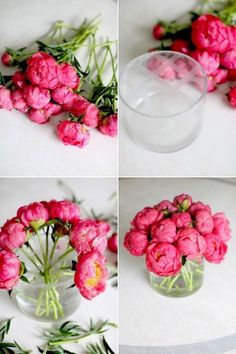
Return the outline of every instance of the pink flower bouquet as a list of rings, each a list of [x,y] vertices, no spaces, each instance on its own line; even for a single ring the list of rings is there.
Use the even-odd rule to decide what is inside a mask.
[[[227,242],[230,240],[231,234],[229,222],[224,213],[220,212],[213,214],[210,206],[199,202],[193,202],[191,197],[185,193],[175,197],[173,202],[165,200],[152,207],[146,207],[137,213],[131,223],[131,228],[126,234],[124,240],[124,246],[133,256],[145,256],[146,266],[150,274],[151,285],[158,291],[163,294],[171,296],[182,296],[189,295],[199,289],[202,284],[203,278],[203,263],[204,259],[209,262],[217,264],[222,262],[227,251]]]
[[[77,308],[79,299],[78,292],[85,298],[90,300],[105,291],[108,274],[104,253],[107,246],[107,235],[110,230],[109,224],[105,221],[93,219],[83,219],[80,214],[80,210],[78,205],[67,200],[52,200],[48,201],[36,202],[20,207],[14,217],[6,221],[0,230],[0,289],[8,290],[15,298],[20,308],[31,315],[44,320],[56,320],[69,314]],[[26,310],[24,304],[30,304]]]

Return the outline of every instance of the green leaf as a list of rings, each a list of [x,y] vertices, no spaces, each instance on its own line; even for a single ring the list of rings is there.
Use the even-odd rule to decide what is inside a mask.
[[[30,282],[23,274],[20,278],[21,280],[27,283],[31,283]]]
[[[12,319],[7,319],[3,321],[0,324],[0,341],[1,343],[4,339],[6,335],[7,334],[8,334],[10,327]]]
[[[92,343],[87,345],[86,348],[86,353],[84,354],[115,354],[115,353],[111,348],[107,342],[104,336],[101,339],[101,343]]]

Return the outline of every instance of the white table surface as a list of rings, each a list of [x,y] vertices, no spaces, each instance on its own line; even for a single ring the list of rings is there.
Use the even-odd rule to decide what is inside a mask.
[[[208,203],[212,206],[213,211],[224,211],[230,220],[232,232],[232,239],[229,244],[229,249],[224,262],[218,265],[206,263],[205,277],[203,287],[194,295],[183,298],[169,298],[158,294],[150,287],[143,257],[132,257],[121,245],[120,250],[120,267],[119,271],[120,279],[119,298],[120,344],[125,345],[148,346],[162,346],[181,345],[210,340],[236,333],[236,304],[235,300],[236,284],[236,260],[235,256],[236,250],[235,234],[236,230],[236,207],[235,203],[236,193],[236,179],[227,181],[207,179],[121,179],[120,186],[120,238],[121,244],[126,231],[130,228],[129,223],[138,210],[146,206],[153,205],[164,199],[171,199],[182,192],[191,194],[193,199]],[[236,349],[232,353],[236,353]]]
[[[27,203],[44,199],[48,200],[55,198],[60,200],[68,196],[62,187],[59,186],[56,179],[0,179],[0,198],[1,202],[0,213],[0,226],[8,218],[14,215],[18,207]],[[10,299],[8,295],[5,291],[0,291],[0,321],[4,319],[14,317],[9,335],[7,339],[14,339],[25,348],[32,350],[32,353],[37,353],[36,347],[44,343],[40,338],[43,329],[52,327],[52,324],[39,322],[29,318],[22,313]],[[83,207],[89,210],[92,208],[98,213],[103,212],[106,216],[116,212],[116,205],[115,201],[108,201],[109,197],[116,191],[116,180],[111,178],[107,179],[93,179],[68,179],[65,181],[74,191],[79,199],[84,199]],[[118,290],[108,285],[107,291],[91,301],[82,299],[80,306],[76,312],[68,318],[82,324],[86,326],[89,322],[92,317],[95,321],[108,319],[114,323],[118,323]],[[118,329],[110,329],[105,336],[116,353]],[[85,341],[84,343],[67,346],[67,349],[74,351],[79,354],[84,353]],[[99,336],[89,338],[87,342],[98,341]]]
[[[115,176],[117,172],[117,139],[105,136],[91,128],[91,139],[89,145],[82,149],[71,146],[65,146],[57,137],[55,131],[57,118],[53,118],[51,123],[40,126],[31,122],[24,114],[15,110],[10,112],[5,110],[0,110],[0,176]],[[62,20],[70,24],[79,25],[86,18],[91,19],[101,13],[102,22],[99,33],[104,40],[107,36],[113,40],[117,38],[117,6],[114,0],[71,0],[67,1],[61,0],[20,0],[12,0],[6,1],[0,0],[0,51],[2,52],[5,47],[20,48],[45,35],[55,21]],[[0,71],[9,73],[13,70],[6,70],[6,67],[0,66]]]
[[[236,176],[236,140],[236,111],[230,107],[224,94],[226,91],[226,87],[222,87],[216,92],[208,94],[205,107],[205,118],[201,134],[193,144],[181,151],[173,153],[165,154],[157,153],[149,151],[135,144],[130,138],[126,130],[124,112],[122,105],[120,114],[121,121],[120,126],[120,176]],[[158,19],[167,20],[172,20],[177,18],[192,9],[197,0],[150,0],[144,1],[128,0],[120,0],[120,31],[119,35],[120,47],[120,73],[128,62],[136,57],[145,53],[150,48],[156,46],[156,41],[152,39],[151,32],[152,27]]]

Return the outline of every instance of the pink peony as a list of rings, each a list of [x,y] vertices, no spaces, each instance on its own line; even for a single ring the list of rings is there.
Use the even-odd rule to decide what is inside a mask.
[[[221,54],[220,61],[221,65],[227,69],[236,69],[236,49],[232,49],[232,50],[227,51]]]
[[[37,85],[41,88],[50,89],[54,89],[60,84],[62,76],[61,67],[57,63],[55,59],[50,55],[44,52],[37,52],[27,61],[28,65],[26,72],[27,77],[33,85]]]
[[[98,228],[101,231],[99,232],[103,232],[107,234],[110,230],[111,228],[108,222],[104,220],[98,220],[97,218],[96,223],[96,224]]]
[[[186,211],[191,205],[192,204],[192,200],[191,196],[190,196],[186,194],[183,194],[176,196],[173,201],[173,205],[182,211]]]
[[[19,272],[20,274],[20,262],[16,255],[14,253],[4,250],[0,250],[0,289],[2,289],[11,290],[17,283],[20,277]]]
[[[28,227],[30,226],[34,228],[36,230],[45,223],[49,219],[49,215],[48,211],[43,204],[38,202],[34,202],[34,203],[20,207],[17,212],[17,216],[20,220],[22,224]]]
[[[206,210],[198,210],[200,211],[196,212],[195,217],[196,228],[199,233],[203,235],[210,233],[211,233],[214,227],[214,224],[212,216],[210,212]]]
[[[91,103],[81,96],[78,96],[77,99],[71,100],[71,107],[69,107],[69,109],[70,113],[71,113],[77,117],[82,117],[82,123],[90,127],[97,127],[99,118],[99,111],[96,105]]]
[[[31,108],[27,113],[28,118],[32,121],[38,124],[44,124],[48,122],[49,120],[48,114],[44,108],[42,109],[35,109]]]
[[[154,206],[159,212],[163,212],[164,215],[168,215],[170,213],[177,211],[177,209],[171,202],[167,200],[164,200],[161,202]]]
[[[101,293],[105,291],[106,285],[106,281],[108,277],[108,271],[106,267],[106,258],[97,251],[91,251],[79,257],[78,262],[76,267],[76,271],[74,280],[75,284],[78,288],[82,296],[89,300],[93,298]]]
[[[228,247],[227,246],[222,240],[220,236],[212,233],[205,236],[206,246],[205,257],[208,262],[217,264],[223,261]]]
[[[228,70],[228,80],[231,81],[236,81],[236,69],[232,69]]]
[[[23,88],[26,84],[26,76],[24,72],[20,71],[16,71],[13,75],[12,77],[12,81],[14,85],[18,88]]]
[[[8,51],[5,51],[2,55],[1,60],[3,65],[10,67],[14,64],[14,60],[11,54],[8,53]]]
[[[152,56],[147,62],[147,69],[153,73],[158,75],[160,77],[167,80],[172,80],[176,78],[176,74],[174,69],[171,64],[168,63],[168,60],[165,61],[161,60],[159,56]]]
[[[222,241],[225,242],[229,241],[231,237],[231,233],[229,221],[226,217],[224,213],[220,212],[219,212],[213,215],[214,226],[213,233],[221,237]]]
[[[101,119],[99,123],[98,130],[103,134],[108,136],[113,137],[117,135],[118,126],[118,116],[115,112],[115,114],[112,114]]]
[[[26,113],[29,109],[30,108],[27,104],[24,98],[24,94],[22,89],[15,89],[15,90],[11,92],[11,97],[13,104],[14,108],[20,111],[21,112]]]
[[[64,200],[60,201],[53,200],[49,202],[48,207],[50,215],[51,218],[54,219],[58,218],[65,222],[69,222],[73,223],[79,220],[80,216],[80,212],[79,207],[78,205],[68,200]]]
[[[29,85],[24,88],[24,96],[26,103],[30,106],[35,109],[41,109],[45,107],[49,102],[51,97],[50,98],[50,94],[49,90],[35,86]]]
[[[61,86],[63,85],[59,86],[53,90],[51,91],[51,95],[53,100],[61,105],[65,104],[69,102],[74,98],[74,94],[71,88],[66,86]]]
[[[164,219],[152,225],[151,231],[151,235],[153,239],[158,242],[167,242],[172,243],[175,241],[176,237],[176,226],[174,222],[172,220],[168,219]]]
[[[162,219],[163,215],[161,212],[160,212],[155,208],[149,207],[145,207],[145,208],[138,212],[131,223],[131,225],[138,229],[146,231],[149,230],[154,223]]]
[[[26,236],[25,226],[20,223],[16,221],[16,218],[12,218],[14,219],[9,220],[5,223],[0,231],[0,249],[4,249],[8,251],[12,251],[22,246],[27,240],[27,234]]]
[[[209,52],[206,50],[196,50],[191,53],[191,57],[193,58],[201,64],[207,76],[212,74],[219,68],[220,64],[220,58],[219,54],[215,53]]]
[[[154,273],[160,276],[166,276],[164,277],[176,275],[181,269],[180,253],[176,247],[171,244],[167,243],[153,243],[148,246],[146,254],[146,264],[149,271]]]
[[[6,109],[10,111],[13,109],[13,103],[11,98],[11,94],[10,90],[5,87],[6,86],[0,85],[0,109]]]
[[[79,85],[80,79],[75,68],[71,65],[68,63],[62,63],[61,65],[60,63],[61,73],[61,83],[64,85],[69,87],[73,89],[77,89]]]
[[[192,260],[196,259],[200,259],[203,255],[206,249],[206,243],[204,237],[200,235],[196,229],[192,228],[187,228],[189,229],[183,229],[178,232],[178,238],[176,244],[177,247],[179,251],[182,256],[186,256],[187,258]]]
[[[179,52],[181,53],[188,54],[190,53],[190,49],[189,46],[190,46],[189,42],[183,39],[175,39],[172,44],[170,48],[173,51]]]
[[[225,83],[228,79],[228,70],[220,68],[218,68],[212,75],[213,78],[216,84],[221,84]]]
[[[158,40],[162,39],[165,35],[165,29],[162,25],[157,23],[153,28],[152,33],[152,34],[154,38],[154,39]]]
[[[67,111],[73,114],[74,110],[73,109],[76,103],[76,102],[81,101],[88,101],[81,96],[75,93],[72,93],[71,96],[71,100],[64,104],[63,105],[63,110],[66,111]]]
[[[59,105],[51,102],[49,102],[43,109],[46,113],[47,117],[55,116],[61,114],[63,111],[62,106]]]
[[[232,38],[232,34],[231,29],[222,22],[221,22],[219,18],[215,16],[210,14],[206,14],[201,16],[196,20],[192,24],[192,41],[198,49],[206,49],[211,52],[222,53],[231,48]]]
[[[190,227],[192,220],[190,214],[187,212],[183,212],[181,213],[177,213],[173,214],[171,218],[172,220],[175,224],[177,228],[186,228]]]
[[[90,139],[90,134],[86,127],[82,124],[69,121],[61,121],[57,127],[58,136],[61,141],[66,145],[71,145],[76,146],[80,148],[82,148],[88,144]]]
[[[195,216],[198,211],[201,210],[206,210],[211,214],[212,212],[210,206],[202,203],[203,202],[196,202],[192,203],[192,204],[189,210],[189,211],[191,215]]]
[[[217,88],[217,83],[213,75],[211,75],[207,77],[207,92],[210,92],[208,93],[215,91]]]
[[[147,234],[143,231],[135,229],[129,229],[131,230],[127,232],[124,239],[124,247],[134,256],[140,256],[145,254],[148,244],[148,238]]]
[[[70,235],[70,240],[71,244],[79,254],[81,254],[92,251],[97,251],[103,254],[107,246],[106,232],[100,228],[99,229],[99,224],[97,224],[96,220],[89,219],[85,219],[75,223],[71,230]]]
[[[227,95],[228,99],[230,103],[233,108],[236,108],[236,86],[232,87],[231,88]]]
[[[111,252],[116,253],[117,253],[118,249],[117,240],[117,233],[113,233],[111,237],[108,240],[108,247]]]

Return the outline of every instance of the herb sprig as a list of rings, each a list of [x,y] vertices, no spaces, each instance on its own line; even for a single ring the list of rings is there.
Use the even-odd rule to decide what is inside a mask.
[[[111,348],[107,342],[104,336],[102,336],[101,341],[101,343],[91,343],[86,346],[86,350],[85,354],[115,354],[115,353]]]

